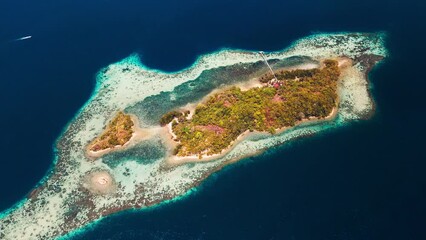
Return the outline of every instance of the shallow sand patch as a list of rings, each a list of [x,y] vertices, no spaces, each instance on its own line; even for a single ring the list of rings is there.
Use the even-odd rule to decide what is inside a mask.
[[[92,172],[85,176],[83,183],[83,186],[91,192],[95,194],[109,194],[115,192],[116,188],[116,184],[111,174],[107,171],[94,171],[96,172]]]

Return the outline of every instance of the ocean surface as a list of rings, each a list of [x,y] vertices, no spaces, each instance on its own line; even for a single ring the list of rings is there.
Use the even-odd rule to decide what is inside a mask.
[[[215,174],[208,179],[189,196],[179,201],[141,212],[125,212],[109,217],[71,239],[75,240],[92,239],[291,239],[426,239],[426,201],[425,102],[426,78],[424,74],[426,3],[422,1],[379,0],[375,1],[255,1],[251,0],[181,1],[51,0],[41,1],[5,0],[0,2],[0,211],[5,210],[26,196],[48,172],[52,165],[53,145],[66,125],[91,95],[95,82],[95,76],[99,69],[135,53],[140,54],[142,62],[149,67],[165,71],[176,71],[192,65],[197,56],[226,48],[271,51],[283,49],[296,40],[313,33],[351,31],[371,32],[386,31],[390,57],[371,72],[372,93],[376,103],[376,113],[370,120],[357,122],[271,149],[264,154],[246,159]],[[19,41],[15,40],[29,35],[33,38]]]

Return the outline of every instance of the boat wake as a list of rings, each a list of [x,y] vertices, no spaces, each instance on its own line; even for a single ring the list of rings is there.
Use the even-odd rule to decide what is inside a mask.
[[[12,40],[11,42],[15,42],[19,41],[28,40],[32,38],[32,36],[30,35],[22,37]]]

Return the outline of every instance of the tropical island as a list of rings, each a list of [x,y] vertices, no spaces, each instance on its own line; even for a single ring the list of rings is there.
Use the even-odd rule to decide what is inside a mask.
[[[48,173],[25,198],[7,211],[0,213],[0,239],[55,239],[73,234],[109,215],[125,210],[145,209],[177,200],[192,193],[196,187],[213,173],[230,164],[301,137],[307,137],[320,132],[344,126],[354,120],[368,119],[374,112],[375,106],[371,96],[368,75],[371,69],[387,56],[384,33],[339,33],[312,35],[294,42],[290,47],[280,51],[265,53],[237,50],[224,50],[200,57],[191,67],[175,73],[169,73],[150,69],[143,65],[136,54],[99,70],[95,91],[90,99],[66,127],[55,143],[53,164]]]
[[[201,159],[204,155],[209,156],[220,153],[227,148],[243,133],[257,131],[262,132],[266,131],[273,134],[285,127],[290,127],[303,120],[314,118],[322,119],[329,115],[336,106],[337,98],[336,88],[340,72],[337,61],[331,60],[324,60],[322,68],[318,68],[302,70],[283,70],[266,74],[260,77],[259,81],[263,82],[264,86],[251,88],[243,92],[239,87],[233,87],[209,97],[207,101],[200,103],[196,106],[194,114],[188,117],[189,111],[183,112],[173,111],[166,114],[159,120],[162,125],[171,121],[171,127],[175,137],[175,141],[179,142],[172,154],[183,157],[195,155]]]

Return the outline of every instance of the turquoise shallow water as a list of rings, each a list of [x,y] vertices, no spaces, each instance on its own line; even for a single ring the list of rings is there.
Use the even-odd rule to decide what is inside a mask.
[[[79,1],[48,2],[11,1],[1,3],[0,26],[3,31],[0,48],[0,69],[2,92],[0,99],[2,114],[0,124],[3,135],[1,139],[0,209],[6,209],[30,191],[45,174],[52,161],[52,145],[66,124],[88,98],[94,84],[94,76],[99,69],[124,58],[135,51],[141,54],[143,62],[151,67],[169,71],[175,71],[191,65],[198,55],[225,47],[259,50],[280,50],[293,41],[314,31],[387,31],[391,57],[371,74],[377,106],[376,115],[368,121],[362,121],[312,137],[297,140],[282,147],[272,149],[265,154],[247,159],[212,176],[190,197],[142,213],[130,212],[107,218],[98,225],[73,239],[192,239],[424,239],[425,191],[423,137],[426,130],[422,121],[424,113],[423,99],[424,79],[421,74],[425,23],[422,16],[425,5],[419,1],[351,1],[339,2],[331,1],[269,2],[251,1],[179,2],[151,2],[129,1],[123,2]],[[34,35],[31,40],[12,43],[7,41],[25,35]],[[22,141],[22,136],[29,136],[37,141]],[[162,152],[152,152],[153,157]],[[30,126],[22,128],[12,126]]]

